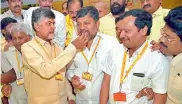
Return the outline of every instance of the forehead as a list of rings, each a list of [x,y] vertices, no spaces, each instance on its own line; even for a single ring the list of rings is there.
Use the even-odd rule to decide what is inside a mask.
[[[171,28],[167,25],[165,25],[162,29],[163,31],[169,35],[178,35],[174,32],[173,32]]]
[[[116,27],[127,28],[128,27],[135,26],[135,23],[134,25],[136,17],[130,16],[128,16],[124,18],[116,23]]]
[[[25,32],[21,31],[14,31],[14,33],[13,31],[11,35],[14,37],[25,36],[27,36]]]
[[[78,2],[70,2],[68,6],[68,9],[73,9],[71,8],[75,9],[73,8],[79,8],[80,9],[81,8],[81,4]]]
[[[53,18],[45,18],[47,17],[43,18],[40,22],[41,23],[46,23],[51,22],[55,22],[55,19]]]
[[[87,15],[83,17],[77,18],[77,22],[92,21],[93,20],[94,22],[94,19],[90,16],[89,12]]]

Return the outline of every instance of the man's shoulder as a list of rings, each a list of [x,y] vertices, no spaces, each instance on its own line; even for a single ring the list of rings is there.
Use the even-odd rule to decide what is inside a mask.
[[[165,8],[162,9],[163,11],[164,16],[167,16],[170,10],[171,9],[163,9]]]
[[[105,22],[111,20],[115,20],[112,18],[112,14],[110,13],[101,18],[100,19],[99,21],[101,22]]]
[[[36,43],[34,39],[35,38],[31,39],[31,40],[27,42],[22,45],[22,48],[27,47],[34,47]]]
[[[64,17],[64,15],[60,12],[53,9],[51,9],[53,13],[54,13],[57,18],[57,16],[60,17]]]
[[[182,53],[179,54],[172,59],[171,64],[176,67],[178,66],[182,67]]]
[[[9,10],[5,12],[1,15],[1,21],[3,18],[10,17],[11,17],[10,14],[11,16],[10,12],[12,11]]]
[[[31,7],[27,10],[26,11],[28,14],[32,12],[34,12],[32,11],[36,9],[40,7]]]
[[[119,44],[119,43],[116,37],[104,34],[104,33],[99,32],[99,34],[103,39],[103,41],[108,43],[109,44]]]

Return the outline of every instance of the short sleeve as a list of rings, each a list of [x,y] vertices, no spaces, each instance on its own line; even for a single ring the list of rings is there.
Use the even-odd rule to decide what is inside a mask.
[[[162,56],[164,57],[160,57],[158,61],[157,59],[157,62],[153,64],[155,66],[153,70],[155,70],[151,73],[153,73],[151,79],[151,84],[154,92],[157,93],[163,94],[167,92],[168,79],[169,75],[169,63],[166,57]]]
[[[109,50],[105,56],[105,58],[101,63],[102,67],[101,68],[106,74],[111,75],[113,67],[112,52],[111,54],[112,50],[110,50],[110,52]]]
[[[1,71],[5,73],[6,72],[10,71],[13,67],[12,66],[9,62],[4,52],[1,52]]]

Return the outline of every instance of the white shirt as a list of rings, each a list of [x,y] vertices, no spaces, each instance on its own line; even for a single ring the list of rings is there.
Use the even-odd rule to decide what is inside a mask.
[[[87,49],[87,47],[84,51],[85,54],[88,59],[90,59],[96,46],[98,42],[99,38],[101,38],[100,43],[98,46],[97,50],[96,48],[96,53],[93,58],[90,64],[88,65],[83,56],[81,53],[82,52],[77,52],[77,53],[71,64],[72,65],[68,68],[67,75],[69,80],[75,75],[79,76],[81,81],[86,87],[85,89],[79,92],[76,92],[76,104],[99,104],[99,97],[101,85],[103,78],[104,74],[102,70],[101,69],[100,63],[109,49],[118,43],[117,39],[111,36],[106,35],[101,33],[97,33],[96,37],[95,37],[91,46],[90,50]],[[89,72],[94,75],[93,76],[92,81],[89,81],[82,79],[82,73],[84,72]]]
[[[64,15],[61,13],[52,9],[51,9],[52,11],[55,15],[55,39],[58,44],[63,48],[65,47],[65,42],[64,44],[66,37],[66,26],[65,21],[66,23]],[[32,21],[31,17],[32,19],[32,14],[33,10],[37,9],[38,8],[40,7],[32,7],[30,8],[26,11],[26,12],[24,20],[24,23],[27,24],[27,25],[31,32],[30,33],[30,34],[33,38],[35,35],[35,33],[32,27]]]
[[[147,41],[149,45],[146,51],[133,68],[124,81],[122,85],[121,92],[125,92],[127,101],[125,102],[114,102],[113,95],[113,93],[115,93],[119,92],[120,80],[122,63],[123,59],[124,51],[127,49],[121,44],[117,46],[109,52],[109,53],[102,65],[103,65],[103,71],[111,76],[110,83],[109,100],[110,104],[150,104],[153,102],[147,100],[147,97],[143,97],[139,99],[135,97],[138,93],[140,91],[147,86],[150,85],[155,93],[159,93],[163,94],[166,93],[167,89],[168,78],[169,70],[169,66],[167,58],[160,53],[156,52],[158,51],[151,52],[150,47],[150,42]],[[128,58],[130,57],[127,55],[125,71],[124,76],[129,67],[133,62],[136,58],[138,54],[142,49],[146,43],[146,41],[138,50],[133,53],[132,57]],[[133,75],[133,73],[142,73],[146,76],[144,77],[138,77]]]
[[[11,82],[12,88],[12,92],[9,100],[10,102],[10,104],[28,104],[27,99],[27,95],[24,88],[24,85],[22,85],[18,86],[16,82],[16,81],[12,83]],[[10,47],[8,51],[5,52],[5,54],[8,60],[13,67],[15,71],[17,78],[18,80],[20,77],[20,70],[19,68],[18,70],[18,65],[16,57],[16,51],[17,51],[15,47]],[[18,51],[18,59],[20,63],[20,68],[22,67],[22,57],[20,53]],[[24,78],[24,75],[22,71],[21,74],[21,78]]]
[[[12,66],[9,62],[4,52],[1,52],[1,72],[6,73],[6,72],[10,71],[13,67]],[[2,74],[3,73],[1,73],[1,74]]]
[[[24,17],[26,10],[23,10],[22,8],[21,13],[23,15],[19,16],[15,16],[11,11],[12,10],[9,10],[1,15],[1,21],[3,18],[10,17],[14,19],[18,21],[16,22],[23,22]]]

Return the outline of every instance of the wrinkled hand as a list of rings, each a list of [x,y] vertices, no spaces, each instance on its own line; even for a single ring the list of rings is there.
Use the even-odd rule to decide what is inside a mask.
[[[140,91],[139,92],[136,96],[137,99],[138,97],[138,99],[144,96],[146,96],[148,99],[148,101],[153,100],[154,96],[154,92],[153,92],[152,88],[145,88]]]
[[[77,89],[81,90],[85,89],[86,86],[80,82],[80,78],[78,76],[74,75],[71,80],[71,82],[74,88]]]
[[[69,104],[76,104],[74,100],[69,100]]]
[[[9,84],[7,84],[3,86],[1,90],[3,95],[7,97],[9,97],[12,91],[12,86]]]
[[[82,35],[77,37],[72,43],[76,48],[77,49],[84,49],[88,43],[88,37],[84,34]]]
[[[9,47],[13,46],[13,42],[11,41],[7,43],[4,48],[4,51],[6,51],[10,48]]]

